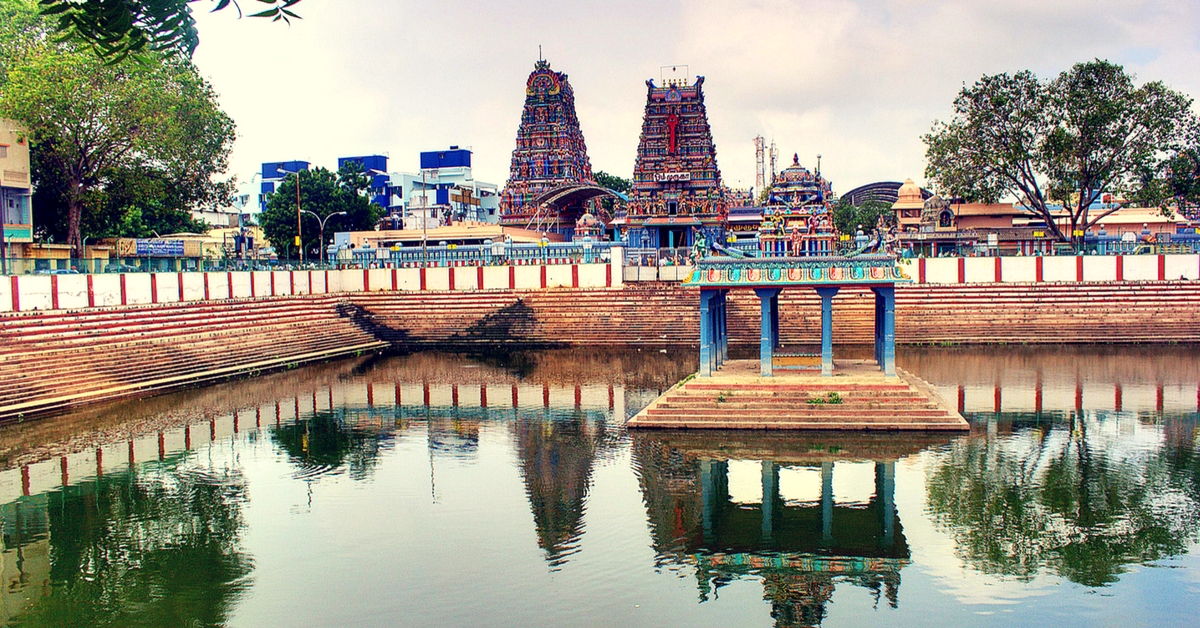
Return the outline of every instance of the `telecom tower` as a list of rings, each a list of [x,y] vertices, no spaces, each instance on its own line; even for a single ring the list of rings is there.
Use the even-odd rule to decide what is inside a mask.
[[[778,155],[778,151],[774,140],[772,140],[769,157],[770,161],[771,183],[772,187],[775,185],[778,171],[777,167]]]
[[[754,138],[754,142],[756,154],[756,169],[755,194],[761,194],[766,185],[765,170],[765,139],[760,135]],[[758,205],[757,198],[753,199],[755,205]]]

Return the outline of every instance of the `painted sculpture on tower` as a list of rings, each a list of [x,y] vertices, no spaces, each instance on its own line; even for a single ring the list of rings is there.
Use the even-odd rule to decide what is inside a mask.
[[[799,256],[814,255],[831,255],[834,251],[838,235],[832,221],[833,194],[830,182],[821,176],[819,170],[815,174],[799,164],[798,155],[794,155],[793,164],[777,175],[769,193],[767,202],[763,209],[763,216],[759,234],[760,248],[766,252]]]
[[[577,221],[588,209],[586,205],[559,207],[540,206],[536,200],[542,193],[567,184],[596,184],[576,113],[573,92],[565,73],[553,71],[547,61],[539,60],[527,81],[525,102],[512,157],[509,176],[499,202],[501,225],[535,229],[570,236]]]
[[[727,205],[703,97],[704,77],[698,77],[693,85],[685,79],[666,81],[663,86],[657,86],[652,79],[647,81],[647,99],[642,130],[633,175],[633,187],[626,217],[621,225],[622,239],[637,247],[690,247],[700,235],[710,242],[722,242],[727,220]]]

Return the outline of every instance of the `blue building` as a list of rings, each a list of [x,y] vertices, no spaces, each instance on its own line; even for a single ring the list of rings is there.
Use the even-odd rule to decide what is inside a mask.
[[[371,180],[369,191],[371,202],[386,210],[390,211],[391,197],[393,191],[387,169],[389,157],[381,155],[369,155],[367,156],[344,157],[338,158],[338,168],[339,172],[346,164],[355,163],[362,167],[363,171]]]
[[[266,209],[267,196],[275,192],[277,185],[285,179],[288,174],[293,174],[302,170],[309,170],[310,162],[296,160],[284,162],[266,162],[262,164],[258,194],[258,207],[260,212]]]

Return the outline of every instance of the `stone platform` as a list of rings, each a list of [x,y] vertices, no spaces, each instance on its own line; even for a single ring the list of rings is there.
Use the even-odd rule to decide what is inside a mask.
[[[758,360],[736,360],[726,362],[709,377],[694,377],[675,385],[629,421],[628,426],[634,428],[684,429],[827,430],[883,430],[966,431],[970,427],[963,417],[944,402],[929,384],[899,368],[895,377],[886,377],[873,360],[837,360],[833,377],[822,376],[819,372],[778,371],[771,377],[760,377]],[[836,393],[841,402],[829,403],[830,395]]]

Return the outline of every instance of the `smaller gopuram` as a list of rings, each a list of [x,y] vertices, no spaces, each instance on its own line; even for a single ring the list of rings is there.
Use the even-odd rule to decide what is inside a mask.
[[[624,240],[636,247],[692,247],[697,236],[703,236],[707,242],[723,241],[727,217],[727,206],[704,102],[703,89],[704,77],[698,77],[693,84],[686,78],[666,80],[660,87],[652,79],[646,81],[647,93],[643,125],[633,175],[632,192],[625,221],[621,228]]]
[[[830,182],[822,177],[819,171],[813,173],[799,163],[798,155],[794,155],[793,164],[778,174],[770,191],[768,202],[763,209],[763,218],[759,233],[760,248],[764,253],[777,255],[814,256],[833,255],[838,235],[832,221],[832,188]]]
[[[508,180],[502,192],[499,205],[501,225],[561,234],[570,239],[577,221],[587,210],[591,196],[572,194],[567,202],[547,203],[544,198],[545,193],[573,186],[597,188],[576,113],[573,92],[566,74],[552,70],[548,61],[538,60],[527,81],[526,96],[511,162]]]

